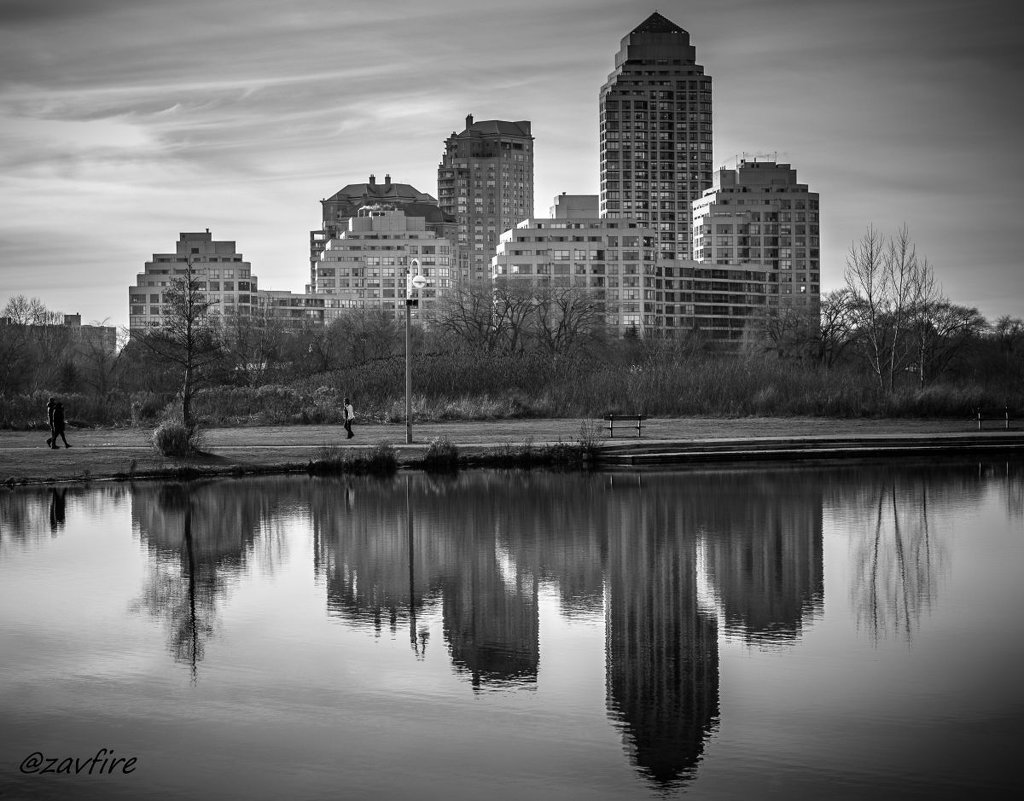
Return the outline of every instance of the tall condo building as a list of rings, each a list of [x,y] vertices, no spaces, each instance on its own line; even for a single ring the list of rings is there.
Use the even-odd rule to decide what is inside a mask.
[[[714,183],[693,206],[694,258],[703,265],[720,270],[754,270],[764,272],[767,278],[767,307],[806,307],[816,314],[820,303],[820,258],[819,195],[797,180],[797,172],[790,165],[768,160],[741,159],[735,169],[721,169],[715,173]]]
[[[453,133],[445,142],[445,151],[438,169],[438,203],[442,211],[456,217],[457,280],[484,281],[489,279],[491,259],[495,254],[500,234],[533,214],[533,139],[530,122],[493,120],[476,122],[469,114],[463,133]]]
[[[622,39],[614,70],[600,90],[600,209],[602,216],[634,218],[656,229],[667,291],[677,290],[682,268],[672,262],[691,258],[690,224],[691,205],[712,182],[712,108],[711,79],[697,62],[688,32],[656,12]],[[673,328],[688,327],[689,321],[667,314],[662,322],[670,336]]]

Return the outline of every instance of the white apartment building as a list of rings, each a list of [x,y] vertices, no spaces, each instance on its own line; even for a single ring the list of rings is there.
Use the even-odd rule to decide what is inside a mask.
[[[453,285],[452,242],[428,229],[424,217],[409,216],[400,208],[375,205],[362,207],[348,222],[348,230],[329,240],[315,265],[313,278],[318,297],[324,300],[326,322],[332,320],[346,309],[363,308],[380,308],[404,319],[407,273],[414,261],[419,265],[414,271],[422,275],[429,283],[419,291],[420,307],[413,313],[428,319],[437,298]]]
[[[530,284],[585,288],[593,292],[596,299],[603,303],[605,323],[611,333],[621,336],[630,330],[646,336],[660,328],[657,235],[654,229],[633,219],[600,217],[598,196],[562,194],[556,198],[548,219],[529,217],[502,234],[491,264],[494,280],[522,281]]]
[[[804,307],[816,313],[820,304],[820,252],[819,195],[797,180],[796,170],[787,163],[741,159],[736,169],[722,169],[716,172],[714,183],[693,206],[693,257],[705,268],[726,271],[748,270],[766,273],[768,286],[768,307]]]

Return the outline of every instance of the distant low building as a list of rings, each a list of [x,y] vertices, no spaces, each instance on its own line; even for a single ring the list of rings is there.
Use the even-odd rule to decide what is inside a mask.
[[[55,322],[47,324],[25,324],[26,333],[30,336],[43,336],[48,333],[56,333],[68,337],[68,342],[77,349],[87,354],[96,354],[101,353],[112,356],[117,353],[117,328],[112,326],[92,325],[82,325],[80,314],[63,315],[63,322]],[[0,327],[17,326],[18,322],[8,317],[0,317]]]

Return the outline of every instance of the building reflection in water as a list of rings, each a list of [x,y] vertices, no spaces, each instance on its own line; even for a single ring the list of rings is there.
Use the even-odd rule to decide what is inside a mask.
[[[816,473],[805,471],[795,474],[782,471],[737,473],[719,472],[697,475],[686,485],[691,529],[703,532],[709,578],[715,592],[727,633],[757,644],[774,645],[794,641],[806,625],[823,611],[823,560],[822,484]]]
[[[311,508],[318,547],[318,562],[326,577],[328,610],[354,624],[369,627],[378,633],[386,623],[392,632],[408,628],[411,646],[420,654],[426,646],[426,631],[416,629],[416,612],[437,607],[442,611],[445,637],[454,667],[467,675],[474,687],[520,685],[535,682],[539,657],[539,627],[536,574],[502,548],[495,521],[503,512],[504,499],[491,489],[501,481],[454,479],[432,479],[419,476],[394,482],[377,480],[345,481],[340,488],[345,504],[335,503],[337,484],[323,481],[314,490]]]
[[[667,479],[636,476],[635,484],[623,479],[609,482],[608,496],[617,514],[611,515],[608,533],[606,640],[607,710],[622,730],[630,757],[641,773],[660,786],[673,786],[691,776],[717,720],[719,684],[717,626],[716,618],[698,607],[697,529],[693,529],[686,478]]]
[[[315,580],[326,588],[326,613],[373,636],[407,637],[412,652],[421,659],[428,645],[427,618],[439,616],[450,663],[474,691],[535,688],[541,666],[539,588],[557,588],[561,615],[605,620],[606,710],[637,770],[659,789],[678,787],[692,777],[719,720],[719,631],[758,646],[782,647],[797,640],[823,611],[823,514],[847,522],[857,565],[852,588],[862,617],[875,636],[893,633],[909,638],[922,611],[935,601],[944,549],[933,529],[934,508],[996,489],[977,469],[936,467],[896,471],[853,467],[590,475],[484,471],[447,477],[268,479],[189,484],[139,484],[131,486],[133,524],[154,565],[137,606],[165,620],[173,656],[197,669],[231,586],[261,552],[271,565],[282,552],[267,548],[276,526],[299,521],[312,533]],[[17,531],[49,536],[71,522],[79,497],[71,490],[59,497],[49,491],[0,497],[3,520],[18,519]],[[1006,470],[1006,504],[1018,502],[1022,477]]]

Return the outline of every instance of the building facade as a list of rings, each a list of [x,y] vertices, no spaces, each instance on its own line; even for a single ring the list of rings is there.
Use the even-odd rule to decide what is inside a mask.
[[[442,211],[454,217],[457,225],[455,242],[457,279],[467,281],[487,281],[490,276],[491,259],[495,253],[501,233],[534,214],[534,178],[533,139],[530,122],[494,120],[475,122],[471,114],[462,133],[453,133],[445,142],[445,151],[438,169],[438,202]]]
[[[690,225],[691,204],[712,184],[712,81],[699,64],[688,33],[656,12],[624,38],[615,59],[615,68],[600,91],[600,208],[601,216],[636,219],[657,231],[657,249],[668,270],[675,261],[691,258]],[[668,328],[686,324],[672,315],[663,322]]]
[[[806,308],[815,316],[820,308],[820,244],[819,195],[798,181],[796,171],[787,163],[741,159],[735,169],[721,169],[715,173],[714,183],[693,206],[693,258],[707,269],[732,271],[754,271],[764,273],[767,279],[767,308]]]
[[[408,207],[401,208],[377,205],[360,207],[356,216],[349,219],[347,229],[328,241],[314,269],[313,281],[318,291],[316,295],[324,301],[326,323],[340,315],[345,309],[380,308],[404,319],[407,288],[407,271],[417,272],[427,280],[427,285],[418,292],[420,302],[418,316],[429,318],[438,297],[452,286],[452,243],[428,228],[427,220],[422,217],[407,215]]]
[[[175,280],[184,277],[189,263],[206,297],[215,303],[210,312],[215,315],[251,315],[257,288],[257,278],[251,274],[251,266],[238,251],[234,241],[214,241],[208,228],[205,232],[181,233],[174,252],[154,254],[151,260],[145,263],[144,272],[137,274],[135,285],[129,288],[129,330],[134,333],[162,325],[165,313],[165,293]]]
[[[307,287],[307,293],[318,293],[315,267],[329,240],[338,237],[348,230],[348,223],[351,218],[357,216],[360,209],[367,206],[384,206],[404,209],[409,216],[421,217],[425,220],[427,229],[448,240],[453,242],[456,229],[455,217],[440,210],[436,199],[427,193],[421,192],[409,184],[393,183],[390,175],[385,175],[384,183],[378,183],[371,173],[367,182],[347,185],[328,199],[321,200],[322,212],[322,225],[320,230],[310,232],[310,283]]]
[[[636,220],[601,217],[598,196],[562,194],[556,198],[548,219],[529,217],[502,235],[491,264],[494,280],[527,283],[532,286],[576,287],[591,291],[603,310],[605,324],[610,334],[621,336],[628,332],[652,336],[659,328],[661,319],[658,300],[659,268],[655,229]]]

